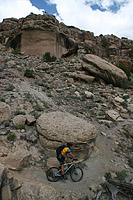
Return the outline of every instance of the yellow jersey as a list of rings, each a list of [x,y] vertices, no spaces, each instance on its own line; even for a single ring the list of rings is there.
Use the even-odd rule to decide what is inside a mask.
[[[65,157],[66,154],[69,153],[70,153],[70,149],[67,147],[66,147],[61,151],[61,155]]]

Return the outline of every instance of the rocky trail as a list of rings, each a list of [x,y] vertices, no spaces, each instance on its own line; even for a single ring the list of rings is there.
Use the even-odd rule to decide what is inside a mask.
[[[115,178],[115,172],[118,171],[125,169],[125,163],[122,157],[117,156],[115,152],[112,151],[115,147],[114,139],[112,134],[108,132],[106,132],[106,136],[101,134],[97,137],[96,144],[94,150],[88,159],[79,165],[83,168],[84,174],[83,178],[80,182],[76,183],[71,181],[70,175],[67,175],[67,179],[65,180],[59,180],[58,182],[54,183],[48,181],[45,173],[47,169],[40,166],[41,167],[32,166],[24,169],[20,172],[16,172],[10,171],[10,175],[19,180],[20,184],[22,184],[22,185],[26,182],[30,184],[31,182],[35,184],[35,185],[46,184],[55,188],[56,190],[61,192],[63,197],[64,193],[69,198],[70,193],[73,199],[84,199],[87,195],[89,199],[93,199],[96,195],[97,191],[101,189],[101,183],[105,183],[105,175],[110,172]],[[133,171],[129,171],[129,176],[127,180],[129,181],[129,180],[133,179]],[[128,122],[124,122],[125,125]],[[119,129],[118,126],[117,129]]]
[[[133,151],[133,93],[132,88],[124,88],[116,87],[111,84],[106,84],[105,81],[92,79],[82,67],[82,62],[81,55],[73,56],[69,58],[59,59],[55,62],[47,63],[43,61],[42,56],[35,56],[15,55],[9,51],[1,51],[0,62],[1,66],[0,71],[0,90],[1,94],[0,99],[0,163],[0,176],[2,181],[2,199],[21,200],[40,200],[47,199],[58,200],[62,199],[69,200],[73,199],[78,200],[87,198],[92,199],[101,187],[101,183],[105,182],[105,174],[110,173],[116,178],[116,172],[120,171],[127,174],[125,181],[132,183],[133,179],[132,161]],[[67,141],[69,137],[74,140],[75,148],[77,148],[79,156],[84,158],[89,155],[87,159],[81,163],[84,173],[83,179],[78,183],[73,183],[69,177],[64,181],[61,180],[56,183],[50,183],[46,178],[47,160],[55,155],[55,149],[58,145],[60,140]],[[59,120],[60,118],[60,113],[64,113],[66,117],[62,128],[56,129],[62,125]],[[26,69],[30,69],[30,71],[33,76],[29,78],[25,75]],[[77,130],[78,122],[82,128]],[[85,131],[90,130],[89,134],[84,134]],[[90,128],[89,123],[95,128]],[[78,121],[75,126],[75,119]],[[90,148],[92,153],[88,152]],[[76,72],[76,78],[74,73],[72,72]],[[66,118],[70,115],[70,119]],[[45,123],[46,127],[42,127]],[[5,169],[8,168],[8,173]]]
[[[95,147],[95,149],[90,158],[85,161],[85,162],[81,164],[82,167],[84,172],[84,176],[82,180],[78,183],[75,183],[71,180],[69,175],[67,176],[67,180],[59,180],[58,182],[54,183],[49,182],[46,177],[45,170],[47,169],[42,169],[41,167],[37,168],[38,167],[32,167],[24,169],[21,173],[11,172],[11,174],[22,182],[22,183],[27,182],[32,182],[32,183],[36,182],[36,184],[47,184],[52,186],[58,190],[58,191],[62,191],[65,194],[72,194],[72,196],[76,196],[78,198],[83,197],[86,195],[90,195],[88,196],[94,195],[94,193],[100,186],[99,184],[105,180],[104,177],[105,173],[112,170],[116,168],[118,169],[118,166],[116,167],[114,163],[110,162],[114,160],[114,156],[110,150],[110,146],[112,146],[108,139],[105,143],[106,138],[102,144],[100,141],[100,145]],[[121,166],[119,168],[120,169],[123,167]]]

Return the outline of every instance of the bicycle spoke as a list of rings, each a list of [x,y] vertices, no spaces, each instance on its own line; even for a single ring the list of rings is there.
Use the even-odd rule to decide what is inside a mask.
[[[75,182],[78,182],[82,179],[83,175],[83,170],[79,167],[75,167],[71,172],[70,177],[71,175],[71,179]]]
[[[59,172],[58,174],[59,170],[57,167],[52,167],[51,169],[50,167],[46,173],[47,179],[52,182],[54,182],[58,181],[58,180],[60,176]]]

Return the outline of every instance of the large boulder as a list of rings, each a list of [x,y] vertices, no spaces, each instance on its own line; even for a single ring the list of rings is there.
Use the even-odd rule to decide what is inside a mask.
[[[8,180],[8,170],[4,165],[0,163],[0,199],[3,200],[11,200],[11,191]]]
[[[3,182],[7,177],[7,172],[8,170],[7,169],[4,165],[0,163],[0,189],[1,187]]]
[[[0,122],[2,122],[6,120],[10,120],[11,116],[11,110],[9,105],[3,102],[0,102]]]
[[[14,125],[18,127],[22,125],[25,125],[26,119],[25,115],[18,115],[14,117],[13,120]]]
[[[59,200],[64,199],[66,200],[73,199],[71,193],[67,194],[66,194],[62,192],[58,189],[58,190],[51,185],[49,185],[45,183],[40,183],[36,181],[36,182],[32,180],[32,181],[27,179],[19,190],[16,191],[17,195],[17,199],[22,200],[32,200],[30,199],[36,200],[34,199],[43,200]]]
[[[124,71],[123,71],[119,68],[103,59],[95,55],[91,54],[86,54],[83,58],[83,68],[87,70],[88,72],[96,77],[99,77],[105,81],[105,82],[113,84],[115,86],[124,87],[124,85],[128,80],[128,79]]]
[[[24,150],[21,146],[17,148],[16,147],[15,152],[9,152],[7,156],[8,157],[4,157],[0,159],[2,163],[5,163],[3,164],[9,168],[9,169],[17,171],[21,170],[25,167],[27,167],[30,163],[32,157],[29,151],[25,149]]]
[[[45,150],[48,156],[55,156],[55,150],[59,145],[64,144],[65,144],[70,141],[74,143],[73,149],[73,153],[77,154],[78,158],[83,159],[87,158],[88,154],[90,154],[93,148],[95,139],[96,139],[98,132],[96,128],[94,126],[83,119],[76,117],[73,115],[66,112],[62,112],[59,111],[55,112],[45,113],[40,116],[37,121],[37,129],[39,133],[39,140],[41,145]]]

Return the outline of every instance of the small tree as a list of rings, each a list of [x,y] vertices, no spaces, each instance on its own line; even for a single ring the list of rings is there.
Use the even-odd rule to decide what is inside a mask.
[[[25,77],[30,78],[35,78],[32,70],[26,69],[25,73],[24,74]]]
[[[16,139],[16,135],[13,133],[9,133],[7,136],[7,140],[10,141],[14,141]]]
[[[47,52],[43,55],[43,60],[46,62],[53,62],[57,59],[56,58],[55,56],[50,56],[50,54],[51,53]]]

